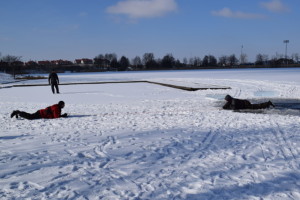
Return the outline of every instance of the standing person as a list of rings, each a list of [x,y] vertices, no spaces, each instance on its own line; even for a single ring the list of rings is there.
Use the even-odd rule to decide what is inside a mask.
[[[262,109],[269,108],[271,106],[275,107],[271,101],[266,102],[258,104],[252,104],[247,100],[238,99],[234,98],[229,95],[226,95],[225,97],[226,103],[223,107],[223,109],[235,110],[244,109]]]
[[[62,117],[67,117],[67,113],[61,115],[61,109],[64,108],[65,104],[64,101],[59,101],[58,104],[55,104],[44,109],[41,109],[32,114],[22,111],[16,110],[11,113],[11,117],[12,119],[15,115],[17,117],[15,118],[21,117],[29,120],[38,119],[44,118],[49,119],[57,118]]]
[[[56,93],[59,93],[59,87],[58,89],[59,79],[57,73],[56,74],[53,70],[49,75],[48,81],[50,86],[51,83],[51,87],[53,94],[55,93],[54,86],[56,90]]]

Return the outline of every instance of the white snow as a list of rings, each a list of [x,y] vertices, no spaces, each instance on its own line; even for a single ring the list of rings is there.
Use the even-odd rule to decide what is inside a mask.
[[[146,83],[127,83],[60,86],[61,94],[52,94],[50,86],[24,87],[8,87],[17,84],[47,83],[47,80],[25,81],[0,85],[0,199],[118,199],[122,200],[153,199],[165,200],[222,199],[238,200],[243,199],[271,200],[300,199],[300,124],[300,69],[296,68],[282,69],[205,70],[146,72],[59,74],[61,83],[76,82],[142,80],[148,80],[166,83],[180,84],[184,86],[212,85],[232,87],[228,90],[201,90],[192,92]],[[65,101],[66,105],[63,111],[69,114],[69,118],[29,120],[10,118],[11,112],[15,109],[32,112],[56,103],[60,100]],[[278,107],[255,113],[221,110],[226,94],[256,102],[272,100]],[[0,73],[1,84],[10,82],[8,76]],[[284,107],[291,104],[291,108]]]

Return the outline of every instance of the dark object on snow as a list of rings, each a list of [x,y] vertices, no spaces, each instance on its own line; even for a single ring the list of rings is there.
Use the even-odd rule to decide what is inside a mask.
[[[15,118],[21,117],[29,120],[45,118],[50,119],[62,117],[67,117],[67,113],[61,115],[61,109],[64,108],[65,104],[63,101],[59,101],[58,104],[55,104],[44,109],[39,110],[34,113],[29,113],[17,110],[16,110],[11,113],[11,117],[12,119],[15,115],[17,117]]]
[[[252,104],[247,100],[238,99],[234,98],[229,95],[226,95],[225,97],[226,103],[223,107],[223,109],[235,110],[244,109],[263,109],[271,107],[269,106],[275,107],[271,101],[266,102],[258,104]]]
[[[55,89],[56,89],[56,93],[59,93],[59,87],[58,89],[59,80],[58,75],[53,71],[49,74],[48,83],[49,81],[49,85],[51,85],[51,87],[53,94],[55,93]]]

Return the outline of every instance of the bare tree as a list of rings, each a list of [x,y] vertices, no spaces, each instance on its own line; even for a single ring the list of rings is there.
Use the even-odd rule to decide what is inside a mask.
[[[105,54],[104,58],[110,61],[111,62],[117,60],[117,55],[114,53],[109,53]]]
[[[175,59],[172,54],[168,54],[166,55],[165,55],[161,61],[161,66],[164,68],[173,68],[175,65]]]
[[[194,60],[196,60],[192,57],[190,58],[189,59],[189,64],[190,66],[194,66]]]
[[[204,56],[202,63],[203,66],[216,66],[217,64],[217,60],[214,56],[210,55],[205,55],[207,56]]]
[[[255,61],[256,65],[262,65],[263,63],[263,55],[262,54],[258,54],[256,57],[256,63]]]
[[[112,70],[117,70],[119,66],[119,62],[118,62],[116,57],[112,58],[112,59],[110,63],[110,66]]]
[[[236,54],[232,54],[232,55],[228,57],[229,65],[232,66],[237,65],[238,61],[238,60],[235,55]]]
[[[21,61],[21,56],[17,56],[7,55],[3,57],[2,56],[2,61],[4,62],[13,63],[11,62]]]
[[[143,62],[146,68],[148,69],[153,68],[157,68],[158,66],[156,65],[158,65],[156,61],[155,60],[154,54],[152,53],[145,53],[143,56]]]
[[[154,54],[152,53],[145,53],[143,56],[143,62],[146,66],[146,64],[153,61],[154,59]]]
[[[259,54],[256,56],[256,60],[255,64],[258,65],[264,65],[268,60],[268,55],[264,54]]]
[[[199,57],[194,57],[194,64],[192,64],[196,67],[200,67],[202,63],[201,58]]]
[[[243,53],[240,55],[240,64],[243,64],[247,62],[247,55]]]
[[[200,67],[202,63],[201,58],[196,56],[189,59],[189,65],[195,67]]]
[[[226,56],[222,56],[220,57],[219,58],[219,64],[218,62],[219,66],[225,67],[226,66],[227,66],[228,61],[228,57]]]
[[[15,79],[16,74],[15,70],[16,70],[16,63],[14,62],[19,62],[20,60],[21,62],[21,56],[17,56],[7,55],[3,57],[2,56],[2,60],[3,62],[7,62],[10,67],[12,67],[13,78],[14,77]],[[18,66],[19,64],[17,63],[17,64]]]
[[[294,53],[293,55],[292,53],[292,59],[295,61],[293,62],[299,63],[299,54],[298,53]]]
[[[105,59],[105,56],[103,54],[99,54],[99,55],[94,58],[96,59]]]
[[[133,60],[132,58],[132,63],[135,68],[136,69],[143,64],[142,63],[142,62],[140,57],[138,56],[136,56]]]
[[[186,66],[188,63],[188,61],[186,57],[184,58],[183,59],[183,64]]]
[[[119,62],[119,70],[124,71],[129,67],[130,63],[128,58],[124,56],[122,56]]]

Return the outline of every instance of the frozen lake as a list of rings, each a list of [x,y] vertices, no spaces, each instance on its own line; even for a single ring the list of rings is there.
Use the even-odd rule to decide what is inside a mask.
[[[1,85],[0,94],[0,199],[118,199],[122,200],[153,199],[172,199],[176,200],[213,199],[290,200],[300,199],[300,112],[299,108],[300,84],[300,68],[287,69],[198,70],[188,71],[134,72],[111,73],[59,74],[61,83],[75,82],[145,80],[186,85],[219,85],[231,87],[227,90],[211,90],[187,91],[146,83],[103,84],[91,85],[60,85],[60,95],[53,95],[49,86],[2,88],[16,84],[28,84],[47,83],[47,80],[28,81]],[[16,109],[32,112],[56,103],[61,100],[65,101],[66,105],[63,111],[69,114],[69,118],[29,120],[10,118],[11,112]],[[221,109],[225,102],[223,98],[227,94],[237,98],[247,99],[254,103],[272,100],[276,107],[255,112],[234,112]],[[11,81],[10,77],[0,73],[1,81]]]

